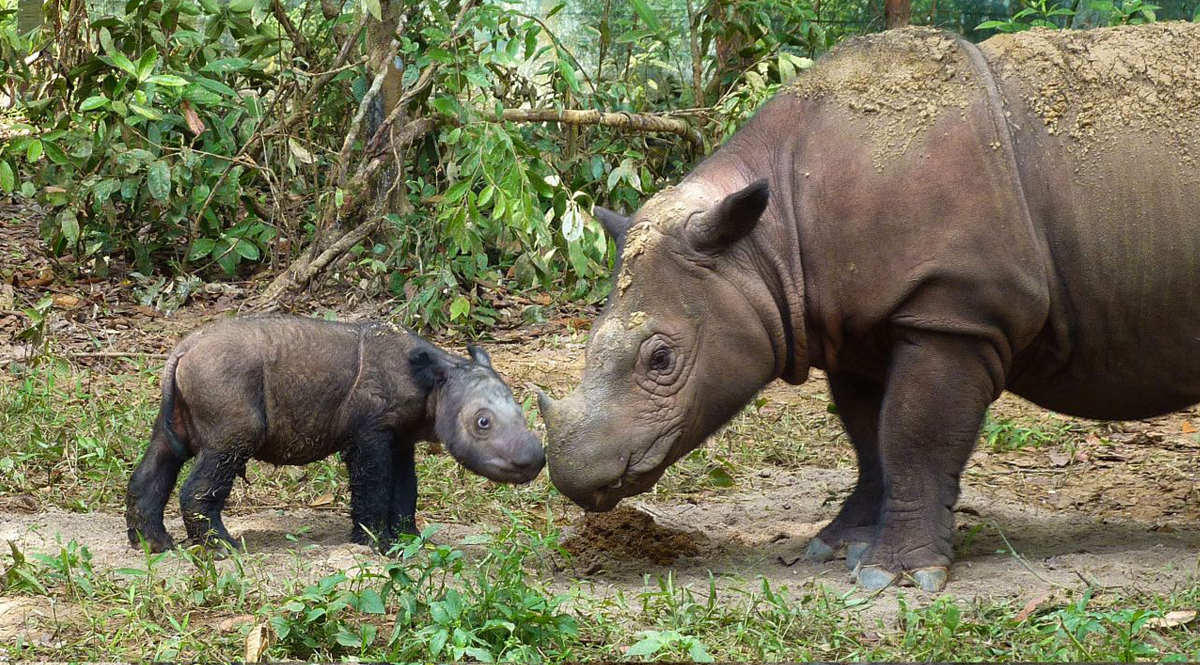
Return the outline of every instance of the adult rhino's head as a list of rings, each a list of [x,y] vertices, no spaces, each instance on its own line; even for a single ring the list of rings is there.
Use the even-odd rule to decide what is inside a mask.
[[[695,448],[736,413],[770,380],[791,369],[793,345],[781,317],[774,267],[762,264],[762,244],[787,240],[768,238],[769,233],[751,234],[768,205],[768,185],[761,180],[723,196],[711,185],[690,181],[654,196],[630,219],[598,208],[597,217],[617,243],[619,258],[609,305],[595,324],[586,348],[586,363],[581,384],[567,397],[557,402],[542,393],[538,401],[548,432],[547,461],[552,482],[558,489],[587,510],[610,511],[622,498],[647,491],[673,462]]]

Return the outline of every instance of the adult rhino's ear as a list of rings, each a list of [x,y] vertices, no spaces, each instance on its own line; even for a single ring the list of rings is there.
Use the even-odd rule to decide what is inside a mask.
[[[687,225],[687,236],[693,247],[700,251],[708,253],[721,251],[750,233],[755,227],[769,203],[769,187],[766,179],[760,179],[739,191],[727,196],[703,216],[696,218]]]
[[[411,351],[409,355],[409,364],[415,382],[425,390],[431,390],[445,382],[454,366],[450,360],[435,353],[428,349],[421,348]]]
[[[490,356],[487,351],[480,347],[472,344],[470,344],[466,347],[471,358],[476,364],[491,368],[492,366],[492,362]]]
[[[599,220],[607,235],[612,238],[619,248],[623,245],[625,234],[632,224],[632,219],[624,216],[600,206],[593,207],[593,214],[597,220]]]

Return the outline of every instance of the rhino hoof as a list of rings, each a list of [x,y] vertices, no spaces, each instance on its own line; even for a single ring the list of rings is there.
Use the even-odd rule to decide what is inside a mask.
[[[813,537],[809,542],[805,555],[805,559],[811,562],[818,563],[827,562],[836,558],[836,550],[831,547],[818,537]]]
[[[863,542],[852,542],[847,545],[846,556],[846,566],[852,570],[858,567],[863,555],[869,547],[869,543]]]
[[[856,568],[855,575],[860,586],[867,590],[881,590],[890,586],[896,582],[901,575],[890,572],[877,565],[860,566]]]
[[[939,592],[943,590],[947,583],[948,579],[948,569],[945,567],[931,567],[919,569],[911,573],[913,581],[923,590],[927,592]]]

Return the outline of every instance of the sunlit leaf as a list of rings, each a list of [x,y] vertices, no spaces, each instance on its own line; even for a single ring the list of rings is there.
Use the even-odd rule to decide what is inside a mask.
[[[150,165],[147,175],[147,184],[149,192],[153,198],[163,201],[167,200],[171,190],[171,179],[170,170],[167,164],[162,160],[156,160]]]

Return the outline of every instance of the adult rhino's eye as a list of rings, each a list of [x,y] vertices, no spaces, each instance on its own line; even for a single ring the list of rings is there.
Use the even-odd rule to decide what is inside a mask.
[[[671,357],[670,350],[666,348],[659,348],[652,353],[649,364],[651,369],[657,371],[666,371],[670,366]]]

